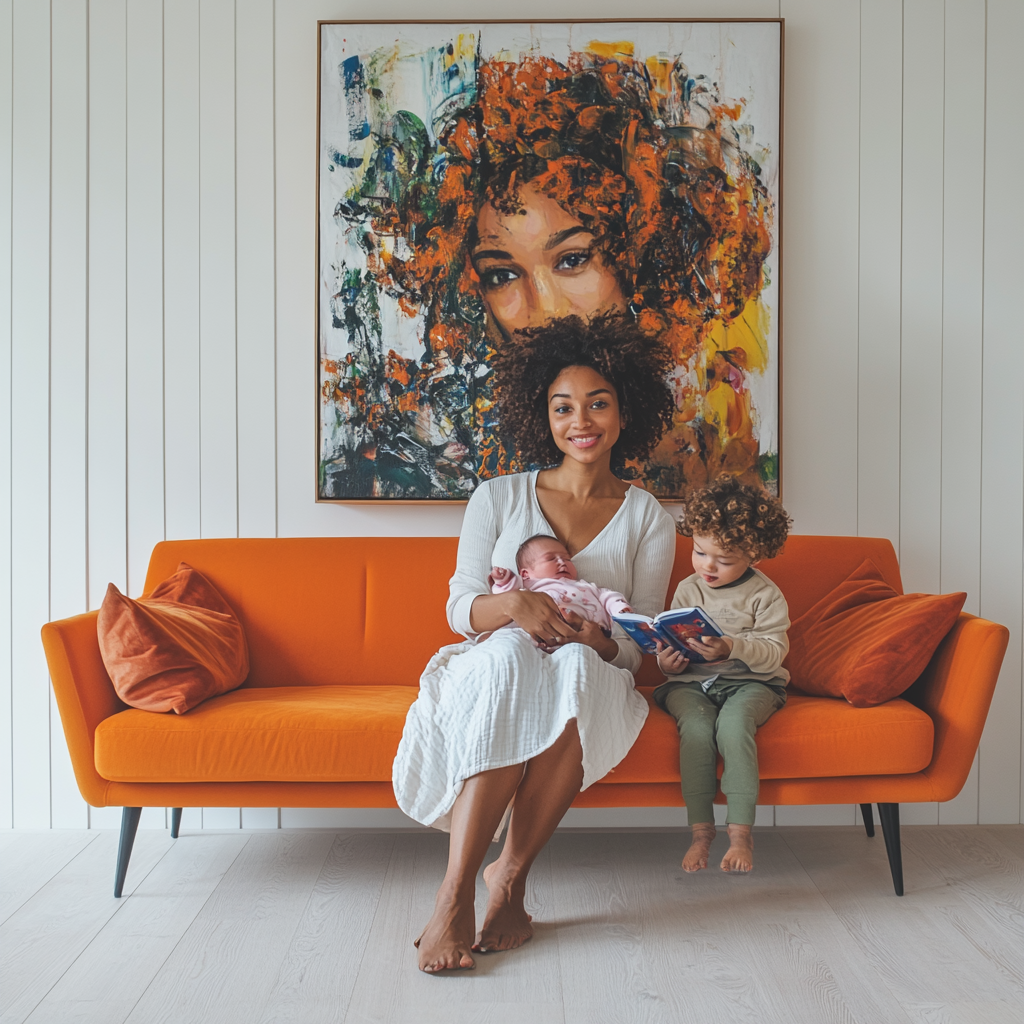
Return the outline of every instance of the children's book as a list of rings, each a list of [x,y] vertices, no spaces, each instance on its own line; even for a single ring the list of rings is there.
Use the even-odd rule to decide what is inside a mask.
[[[635,641],[647,653],[657,653],[657,640],[680,652],[692,662],[704,663],[706,659],[686,645],[686,641],[709,635],[722,636],[723,632],[701,607],[689,607],[663,611],[653,618],[634,613],[622,613],[611,616]]]

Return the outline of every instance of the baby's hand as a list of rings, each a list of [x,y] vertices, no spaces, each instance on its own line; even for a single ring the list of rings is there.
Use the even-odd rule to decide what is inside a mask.
[[[729,637],[709,635],[687,641],[687,646],[697,652],[708,662],[716,662],[726,660],[730,657],[734,643]]]
[[[689,659],[685,658],[680,652],[660,641],[656,641],[658,649],[657,659],[660,668],[667,675],[674,675],[682,673],[689,664]]]
[[[494,566],[488,578],[490,586],[503,584],[509,580],[513,574],[511,570],[503,567]]]

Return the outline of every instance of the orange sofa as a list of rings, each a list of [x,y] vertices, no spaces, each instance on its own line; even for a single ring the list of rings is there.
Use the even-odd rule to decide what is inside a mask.
[[[439,646],[459,640],[445,622],[444,607],[456,552],[456,538],[317,538],[170,541],[156,545],[148,570],[147,593],[185,560],[209,578],[233,606],[244,625],[250,649],[251,671],[242,688],[203,703],[183,716],[130,709],[119,700],[103,666],[96,637],[96,611],[47,624],[42,632],[49,668],[80,791],[90,805],[124,807],[115,892],[119,896],[142,806],[171,806],[174,835],[184,806],[396,807],[390,772],[408,707],[416,697],[419,673]],[[872,803],[878,804],[896,892],[902,894],[898,806],[900,802],[947,801],[960,792],[978,744],[1009,635],[1003,626],[963,613],[921,677],[904,697],[867,710],[830,698],[794,695],[758,733],[762,804],[860,803],[869,835],[873,835]],[[759,566],[784,590],[794,620],[869,557],[895,589],[902,592],[897,559],[888,540],[795,535],[782,556]],[[654,705],[636,745],[611,774],[576,798],[577,807],[682,805],[674,721]],[[669,593],[690,569],[690,540],[679,537]],[[661,677],[653,660],[647,657],[636,682],[648,700]],[[415,593],[397,583],[415,569]]]

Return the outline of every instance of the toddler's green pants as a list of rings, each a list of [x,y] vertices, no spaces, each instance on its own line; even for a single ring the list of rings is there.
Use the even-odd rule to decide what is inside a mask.
[[[687,807],[689,824],[714,821],[713,802],[716,791],[717,755],[720,751],[723,759],[722,791],[727,799],[727,824],[753,824],[759,787],[759,778],[755,731],[786,702],[785,686],[751,681],[715,681],[705,693],[698,682],[678,683],[664,697],[664,707],[676,719],[680,740],[680,768],[683,796]]]

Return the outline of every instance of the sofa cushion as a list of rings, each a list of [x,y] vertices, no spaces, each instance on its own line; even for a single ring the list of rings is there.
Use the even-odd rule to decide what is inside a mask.
[[[124,782],[220,782],[279,781],[286,782],[391,781],[391,769],[408,709],[418,694],[416,686],[313,686],[244,688],[206,701],[182,717],[127,710],[103,720],[95,732],[95,760],[97,772],[106,780]]]
[[[349,781],[388,782],[408,708],[419,693],[414,686],[368,686],[245,688],[208,701],[181,717],[128,710],[105,719],[96,730],[96,769],[103,778],[117,782]],[[931,761],[933,730],[931,718],[906,701],[897,700],[873,709],[856,709],[836,699],[792,696],[788,704],[756,733],[762,778],[830,777],[847,775],[912,773],[923,769]],[[652,687],[640,690],[653,706],[636,745],[603,783],[679,782],[678,742],[674,720],[652,702]]]
[[[865,708],[881,704],[905,692],[924,670],[941,641],[956,622],[967,595],[963,592],[941,595],[896,593],[870,559],[865,562],[791,625],[789,633],[790,651],[785,664],[791,673],[792,685],[805,693],[846,698],[854,707]]]
[[[97,619],[97,636],[102,659],[119,698],[130,706],[150,712],[175,712],[181,715],[213,695],[222,694],[241,685],[249,671],[248,647],[242,625],[229,604],[203,575],[182,561],[174,572],[146,596],[135,601],[122,594],[113,583],[109,585]]]
[[[859,709],[839,699],[790,695],[786,705],[756,732],[760,778],[765,779],[805,778],[915,773],[931,763],[934,735],[933,719],[906,700],[896,699],[874,708]],[[652,707],[638,740],[622,762],[601,781],[605,783],[678,782],[680,778],[678,758],[678,737],[674,718],[654,704],[652,687],[639,688]]]

